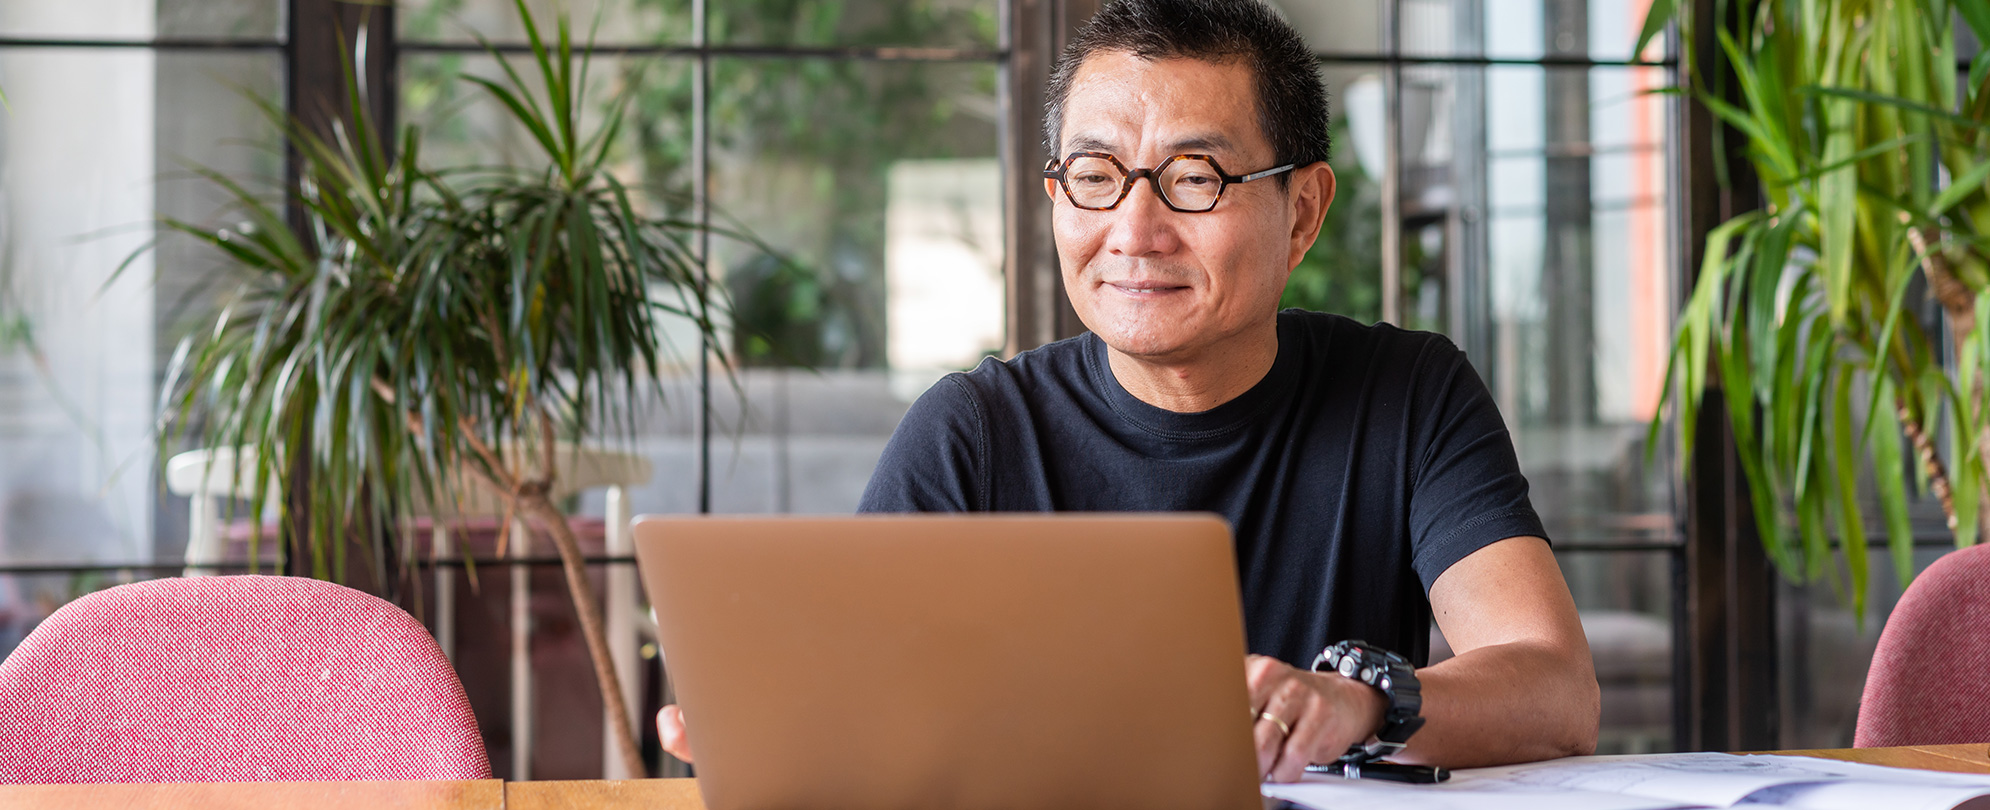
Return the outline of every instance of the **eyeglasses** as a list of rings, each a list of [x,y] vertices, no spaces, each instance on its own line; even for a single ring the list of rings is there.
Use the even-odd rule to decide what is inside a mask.
[[[1046,163],[1043,177],[1057,180],[1074,207],[1086,210],[1113,210],[1123,201],[1139,179],[1147,178],[1165,205],[1175,212],[1200,213],[1213,209],[1229,185],[1257,180],[1292,170],[1296,164],[1288,164],[1240,176],[1227,174],[1209,155],[1183,154],[1169,157],[1152,169],[1127,169],[1113,156],[1105,152],[1073,152],[1060,163],[1054,159]]]

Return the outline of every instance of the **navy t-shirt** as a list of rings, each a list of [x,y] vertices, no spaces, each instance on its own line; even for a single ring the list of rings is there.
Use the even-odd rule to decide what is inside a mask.
[[[1478,549],[1511,536],[1545,536],[1495,402],[1460,350],[1445,337],[1309,311],[1287,310],[1278,315],[1279,350],[1271,371],[1246,393],[1207,412],[1179,413],[1149,405],[1127,392],[1110,373],[1104,342],[1090,332],[943,378],[916,401],[894,433],[861,500],[860,512],[1060,511],[1207,511],[1226,517],[1234,535],[1249,650],[1305,667],[1325,644],[1357,637],[1399,652],[1420,666],[1428,659],[1429,587],[1449,566]]]

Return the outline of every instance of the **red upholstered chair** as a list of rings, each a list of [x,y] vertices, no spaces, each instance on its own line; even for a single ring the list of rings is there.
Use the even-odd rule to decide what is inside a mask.
[[[418,780],[490,778],[490,768],[470,706],[450,664],[419,622],[387,601],[327,582],[291,577],[236,576],[157,580],[116,587],[75,600],[48,617],[0,666],[0,783]]]
[[[1979,545],[1945,554],[1914,580],[1890,615],[1880,637],[1864,689],[1855,734],[1856,747],[1950,744],[1990,742],[1990,645],[1990,545]]]

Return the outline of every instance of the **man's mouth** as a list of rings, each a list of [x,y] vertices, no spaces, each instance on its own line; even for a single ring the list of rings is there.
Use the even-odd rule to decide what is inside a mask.
[[[1147,282],[1118,283],[1112,283],[1108,285],[1127,293],[1138,294],[1154,294],[1186,289],[1186,285],[1171,285]]]

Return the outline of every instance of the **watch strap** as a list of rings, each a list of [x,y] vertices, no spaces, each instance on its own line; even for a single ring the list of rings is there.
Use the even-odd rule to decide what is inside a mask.
[[[1345,640],[1329,646],[1316,657],[1312,669],[1317,672],[1333,672],[1381,691],[1387,701],[1382,725],[1370,741],[1353,745],[1340,759],[1344,762],[1362,762],[1389,757],[1403,748],[1409,739],[1426,721],[1421,715],[1421,692],[1414,666],[1400,655],[1359,640]]]

